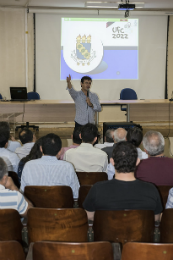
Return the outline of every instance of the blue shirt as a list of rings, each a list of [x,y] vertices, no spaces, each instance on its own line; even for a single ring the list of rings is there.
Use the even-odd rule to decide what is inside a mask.
[[[172,187],[169,191],[169,194],[168,199],[166,205],[166,209],[169,208],[173,208],[173,189]]]
[[[24,191],[25,186],[34,185],[46,186],[50,186],[63,185],[70,186],[72,190],[74,198],[78,198],[78,191],[80,186],[79,183],[78,179],[73,167],[70,163],[63,161],[59,160],[54,156],[42,156],[42,158],[32,160],[26,163],[23,170],[21,180],[21,190]]]
[[[67,88],[71,96],[75,103],[76,109],[76,113],[75,120],[78,124],[83,125],[87,124],[88,123],[95,123],[95,112],[100,112],[101,110],[101,106],[99,102],[98,96],[94,93],[89,92],[89,96],[88,96],[90,100],[93,105],[93,107],[89,107],[86,101],[86,96],[82,90],[80,91],[76,91],[73,87],[70,89]]]

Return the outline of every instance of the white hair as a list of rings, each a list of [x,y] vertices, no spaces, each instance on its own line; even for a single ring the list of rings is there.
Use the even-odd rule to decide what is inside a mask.
[[[148,131],[144,136],[143,140],[143,144],[144,148],[148,153],[150,156],[154,156],[162,154],[164,151],[165,141],[163,136],[160,132],[154,131]]]
[[[121,128],[117,128],[114,132],[114,142],[117,143],[121,141],[125,141],[126,139],[127,131],[125,129]]]

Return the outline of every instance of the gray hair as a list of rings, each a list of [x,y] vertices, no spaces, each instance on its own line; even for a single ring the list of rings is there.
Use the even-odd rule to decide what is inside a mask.
[[[127,131],[123,128],[117,128],[114,132],[114,142],[117,143],[121,141],[125,141],[126,139]]]
[[[114,129],[108,129],[105,134],[105,141],[111,143],[113,143],[114,142],[113,137]]]
[[[165,141],[163,136],[160,132],[154,131],[148,131],[144,136],[143,140],[143,144],[144,148],[148,153],[150,156],[154,156],[162,154],[164,151]]]
[[[7,165],[3,159],[3,158],[0,157],[0,181],[1,181],[4,175],[8,175],[8,169]]]

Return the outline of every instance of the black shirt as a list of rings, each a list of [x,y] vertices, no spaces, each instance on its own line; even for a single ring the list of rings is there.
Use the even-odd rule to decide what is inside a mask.
[[[153,184],[138,180],[130,181],[122,181],[114,179],[109,181],[99,182],[94,185],[89,192],[83,204],[84,209],[91,212],[98,210],[116,210],[133,209],[153,210],[155,215],[161,213],[163,208],[162,205],[159,193],[157,189]]]
[[[115,145],[116,147],[116,142],[113,146],[110,146],[102,148],[101,150],[105,152],[106,154],[107,152],[108,158],[108,163],[110,163],[110,158],[112,157],[112,153],[114,149]]]

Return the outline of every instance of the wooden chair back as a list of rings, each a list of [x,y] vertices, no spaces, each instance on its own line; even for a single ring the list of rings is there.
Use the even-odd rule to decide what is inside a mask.
[[[27,223],[29,241],[32,242],[47,240],[48,241],[73,242],[87,242],[87,235],[88,223],[87,216],[85,210],[80,208],[66,209],[51,209],[35,208],[31,208],[28,212],[28,225]]]
[[[123,248],[121,260],[157,260],[172,260],[173,254],[173,244],[164,244],[144,243],[132,243],[128,242],[130,243],[126,243]]]
[[[2,241],[4,242],[0,242],[0,259],[3,260],[25,260],[25,255],[22,247],[20,243],[16,241]]]
[[[165,210],[166,203],[168,198],[169,192],[169,190],[173,187],[171,186],[157,186],[158,189],[161,196],[162,203]]]
[[[76,172],[77,176],[78,176],[79,182],[81,186],[84,185],[92,185],[100,181],[104,181],[108,180],[108,178],[107,173],[103,172]]]
[[[0,209],[0,241],[4,241],[13,240],[19,241],[21,244],[22,238],[22,226],[19,213],[16,210],[12,209]]]
[[[13,171],[8,171],[8,176],[11,177],[15,185],[20,189],[20,184],[17,173]]]
[[[161,220],[160,229],[160,242],[165,243],[173,243],[173,209],[165,209],[162,216]]]
[[[84,201],[92,186],[93,185],[82,185],[84,186],[80,186],[79,190],[79,194],[78,203],[79,207],[83,208],[83,205],[82,205]]]
[[[33,248],[33,260],[43,259],[42,260],[52,259],[65,260],[63,259],[74,260],[80,260],[78,259],[87,260],[101,260],[99,259],[106,260],[113,260],[113,252],[111,244],[108,242],[101,242],[79,243],[72,243],[50,242],[35,242]]]
[[[154,222],[154,215],[153,211],[147,210],[131,210],[109,211],[101,210],[95,212],[93,229],[94,227],[94,241],[107,241],[121,243],[122,245],[127,242],[133,241],[142,242],[153,242]]]
[[[24,195],[32,202],[35,207],[48,208],[73,208],[73,204],[74,204],[72,191],[71,187],[67,186],[26,186],[25,188]]]

